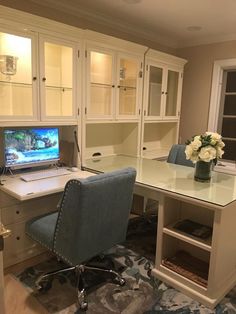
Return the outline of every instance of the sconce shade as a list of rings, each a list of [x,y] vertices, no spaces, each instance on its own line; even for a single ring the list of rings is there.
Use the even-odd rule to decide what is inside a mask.
[[[0,55],[0,72],[5,75],[15,75],[17,70],[17,62],[18,58],[14,56],[8,55]]]

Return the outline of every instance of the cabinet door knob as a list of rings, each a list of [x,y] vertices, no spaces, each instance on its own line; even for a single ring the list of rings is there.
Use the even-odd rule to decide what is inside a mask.
[[[120,88],[120,85],[116,86],[119,88]]]
[[[17,236],[16,239],[19,240],[20,240],[20,236]]]
[[[37,77],[33,77],[32,80],[35,81],[37,80]]]
[[[169,92],[165,92],[165,95],[169,94],[167,93]]]
[[[112,88],[116,87],[114,86],[116,85],[112,85]]]
[[[46,77],[44,77],[43,76],[42,81],[46,81]]]
[[[16,212],[16,214],[19,214],[20,213],[18,209]]]
[[[162,91],[161,94],[164,94],[164,91]]]

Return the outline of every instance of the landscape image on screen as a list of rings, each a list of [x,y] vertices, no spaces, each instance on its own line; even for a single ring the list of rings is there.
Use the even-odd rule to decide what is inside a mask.
[[[59,159],[59,135],[58,128],[29,128],[27,129],[10,129],[4,130],[5,156],[5,166],[16,166],[18,165],[43,163],[51,161],[55,161]]]

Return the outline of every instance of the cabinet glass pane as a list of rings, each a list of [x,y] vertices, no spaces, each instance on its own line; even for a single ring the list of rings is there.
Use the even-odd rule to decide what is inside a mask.
[[[5,116],[33,116],[32,85],[32,64],[31,59],[32,55],[31,40],[32,39],[28,38],[0,32],[0,99],[1,97],[0,106],[0,115]]]
[[[98,52],[93,52],[92,50],[91,55],[90,72],[91,70],[90,76],[91,82],[94,83],[112,85],[112,55],[107,54]]]
[[[160,116],[161,110],[161,98],[162,86],[163,70],[160,68],[154,66],[150,66],[149,81],[149,88],[148,107],[148,113],[147,111],[148,116]]]
[[[176,116],[177,112],[177,101],[178,85],[178,81],[179,73],[174,71],[168,70],[167,90],[166,101],[165,116]]]
[[[72,106],[67,105],[72,103],[72,90],[70,89],[61,89],[50,87],[52,88],[47,87],[49,88],[46,88],[46,98],[47,108],[46,112],[47,116],[72,116],[73,112],[72,111]]]
[[[121,58],[120,61],[119,82],[119,115],[135,115],[136,113],[136,97],[137,77],[138,67],[136,62],[134,60],[130,60]]]
[[[112,71],[113,59],[112,55],[92,51],[90,54],[91,59],[90,60],[90,102],[88,108],[88,114],[95,115],[111,115],[112,91]]]
[[[89,111],[90,115],[91,113],[95,115],[111,115],[111,106],[112,88],[109,86],[105,86],[93,84],[91,84],[91,89],[90,104]]]
[[[46,112],[46,116],[71,116],[73,112],[72,93],[73,69],[73,48],[64,46],[50,43],[45,43],[45,78],[46,106],[45,110]]]

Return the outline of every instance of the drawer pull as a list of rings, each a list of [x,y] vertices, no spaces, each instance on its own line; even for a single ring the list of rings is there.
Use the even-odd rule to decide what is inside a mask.
[[[19,240],[20,240],[20,236],[17,236],[16,239]]]
[[[20,213],[18,209],[16,212],[16,214],[19,214]]]

